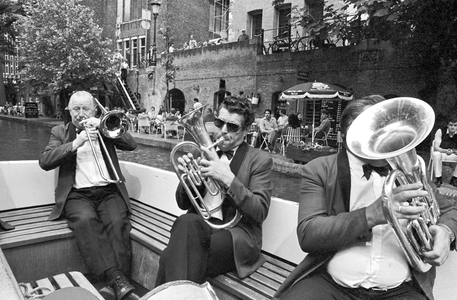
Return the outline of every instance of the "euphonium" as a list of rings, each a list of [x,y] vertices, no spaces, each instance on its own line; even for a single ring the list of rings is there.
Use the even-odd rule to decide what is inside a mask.
[[[204,152],[200,148],[201,145],[215,152],[214,148],[224,140],[222,138],[213,143],[203,123],[203,114],[207,104],[196,109],[181,117],[177,122],[185,128],[186,132],[190,133],[196,142],[185,141],[178,144],[171,150],[170,159],[175,171],[192,204],[201,217],[203,217],[210,227],[217,229],[227,229],[235,226],[240,220],[242,216],[237,209],[234,217],[227,223],[220,225],[214,224],[209,220],[214,212],[221,209],[223,202],[223,195],[221,195],[221,201],[217,206],[210,209],[204,202],[204,195],[201,194],[198,187],[205,186],[207,192],[214,196],[221,194],[221,188],[218,182],[201,176],[199,165],[196,163],[196,159],[203,156]],[[187,166],[186,172],[179,171],[177,159],[183,153],[192,153],[194,158]]]
[[[416,154],[415,147],[426,138],[432,129],[435,119],[434,111],[428,104],[421,100],[407,97],[400,97],[383,101],[370,107],[357,117],[348,129],[346,140],[347,145],[351,152],[362,158],[374,160],[386,159],[392,168],[383,186],[382,197],[383,211],[386,219],[391,226],[411,266],[418,271],[425,272],[429,270],[431,266],[422,259],[421,252],[432,250],[432,238],[428,227],[436,223],[440,213],[433,191],[427,181],[425,161]],[[423,206],[427,209],[415,220],[397,220],[390,197],[396,181],[401,185],[420,182],[428,193],[426,197],[413,198],[410,205]]]
[[[100,109],[102,113],[100,120],[99,130],[98,134],[100,143],[101,151],[105,152],[109,165],[113,173],[114,178],[109,178],[108,174],[105,174],[101,166],[101,164],[96,154],[95,149],[93,143],[90,138],[88,140],[97,166],[100,174],[102,178],[108,182],[113,183],[117,183],[121,182],[120,178],[115,168],[111,158],[108,152],[105,144],[101,135],[111,139],[116,139],[120,137],[126,133],[128,129],[129,125],[129,121],[127,117],[123,112],[117,111],[111,111],[107,112],[105,109],[95,97],[94,99],[95,102]],[[86,133],[88,129],[85,127]]]

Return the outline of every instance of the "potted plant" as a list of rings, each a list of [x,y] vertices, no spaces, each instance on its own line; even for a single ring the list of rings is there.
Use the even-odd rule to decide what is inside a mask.
[[[293,141],[287,143],[286,148],[285,154],[287,158],[291,159],[298,162],[308,162],[317,157],[331,154],[337,151],[333,147],[323,146],[317,143],[300,141],[299,142]]]
[[[283,4],[284,2],[284,0],[273,0],[272,2],[272,6],[276,8],[277,8]]]

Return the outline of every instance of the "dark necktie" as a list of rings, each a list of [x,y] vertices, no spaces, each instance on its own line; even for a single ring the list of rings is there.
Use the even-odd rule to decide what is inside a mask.
[[[381,167],[376,167],[368,164],[364,164],[363,167],[363,173],[367,180],[369,180],[370,177],[372,172],[373,171],[377,172],[380,176],[387,176],[390,170],[389,165],[388,165]]]
[[[225,151],[225,152],[221,150],[218,150],[217,153],[219,157],[220,158],[224,153],[227,156],[228,160],[231,160],[234,154],[234,150]]]

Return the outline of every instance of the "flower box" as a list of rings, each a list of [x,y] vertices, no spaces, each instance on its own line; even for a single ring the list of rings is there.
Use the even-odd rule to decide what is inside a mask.
[[[286,148],[285,157],[294,160],[294,162],[297,162],[306,163],[312,160],[317,157],[324,156],[336,153],[335,149],[331,147],[322,147],[318,149],[303,149],[302,147],[298,147],[295,145],[288,145]]]

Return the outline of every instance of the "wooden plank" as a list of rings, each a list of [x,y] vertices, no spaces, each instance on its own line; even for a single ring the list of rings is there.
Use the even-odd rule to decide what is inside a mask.
[[[48,278],[44,278],[36,281],[36,286],[35,290],[37,290],[37,293],[40,294],[46,295],[51,293],[56,290],[52,283],[51,282]]]
[[[160,241],[152,238],[151,237],[140,232],[135,229],[132,229],[131,234],[131,238],[148,247],[160,253],[165,249],[167,245]]]
[[[54,275],[53,278],[57,286],[57,289],[60,289],[68,287],[72,287],[74,286],[73,284],[68,278],[65,274],[56,274],[58,275]]]
[[[72,278],[78,285],[80,287],[84,288],[96,296],[98,299],[103,300],[105,299],[103,297],[87,279],[82,273],[74,271],[71,272],[69,272],[69,274]]]
[[[266,300],[272,298],[260,294],[248,287],[244,285],[240,284],[240,281],[227,276],[220,275],[215,278],[208,280],[211,284],[220,288],[241,299],[254,300]]]
[[[61,229],[44,232],[35,233],[35,234],[16,236],[18,237],[4,238],[6,239],[0,238],[0,246],[4,249],[14,248],[17,247],[26,246],[35,243],[39,243],[48,242],[54,240],[58,240],[68,238],[73,238],[73,232],[68,228],[61,228]]]
[[[0,250],[0,288],[1,286],[0,293],[0,299],[5,300],[24,300],[24,298],[15,277],[1,249]]]

